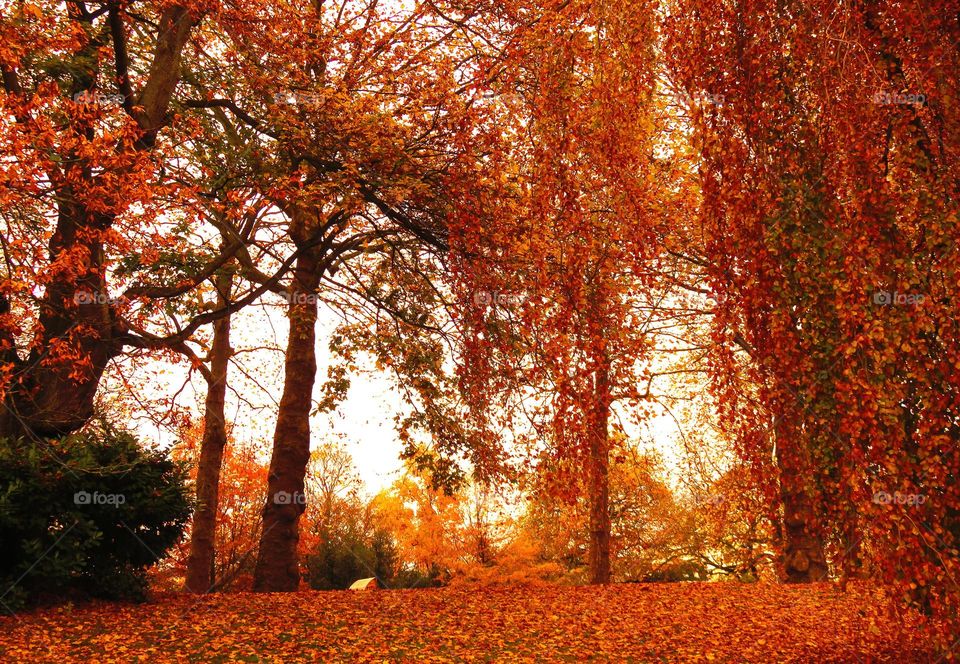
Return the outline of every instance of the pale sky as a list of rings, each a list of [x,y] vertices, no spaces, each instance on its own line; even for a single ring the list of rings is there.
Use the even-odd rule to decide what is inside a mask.
[[[236,444],[244,445],[260,441],[268,456],[273,437],[277,408],[283,385],[283,357],[280,351],[265,347],[285,348],[287,333],[287,321],[280,307],[251,306],[234,316],[231,337],[232,345],[239,353],[229,369],[226,416],[233,424]],[[377,371],[371,362],[366,362],[366,372],[355,375],[347,398],[333,414],[312,417],[312,444],[338,436],[353,456],[359,474],[372,494],[397,480],[402,465],[398,457],[401,447],[394,429],[394,418],[403,408],[402,400],[386,374]],[[135,383],[144,382],[144,397],[151,399],[171,397],[184,385],[187,365],[157,361],[138,368],[134,375]],[[327,344],[339,320],[329,309],[321,306],[317,330],[317,357],[318,367],[315,398],[326,378],[330,358]],[[193,378],[175,399],[179,407],[190,411],[193,417],[201,418],[206,384],[196,372]],[[173,442],[174,436],[170,430],[145,419],[138,419],[136,429],[144,440],[155,440],[166,446]],[[144,412],[132,398],[122,400],[136,415]],[[105,391],[122,395],[113,379]],[[254,352],[241,352],[252,347],[260,348]]]
[[[239,352],[230,368],[226,415],[234,427],[234,437],[238,445],[260,444],[268,461],[283,380],[282,350],[286,345],[287,320],[280,305],[255,305],[234,315],[231,338],[233,347]],[[399,455],[401,448],[395,429],[394,420],[398,413],[404,412],[405,406],[389,375],[376,369],[372,361],[359,360],[365,371],[353,375],[348,397],[334,413],[312,417],[312,445],[338,437],[353,457],[357,471],[370,496],[387,487],[399,477],[402,467]],[[135,372],[134,384],[145,384],[143,398],[152,400],[178,394],[176,404],[199,420],[207,385],[197,372],[182,391],[187,365],[158,361],[141,367]],[[645,438],[643,449],[657,453],[662,459],[670,484],[677,486],[683,473],[681,446],[677,423],[669,414],[664,413],[649,422],[646,435],[627,429],[632,439]],[[340,319],[331,309],[321,304],[316,333],[318,370],[314,398],[318,397],[330,363],[328,343]],[[135,427],[143,439],[169,445],[175,440],[170,429],[141,418]],[[145,412],[116,385],[116,380],[107,382],[106,392],[117,395],[134,414]],[[673,412],[683,424],[684,412]],[[255,352],[242,352],[255,347]]]

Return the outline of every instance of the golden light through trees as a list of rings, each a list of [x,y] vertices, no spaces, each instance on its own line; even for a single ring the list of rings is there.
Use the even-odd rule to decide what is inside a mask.
[[[553,584],[731,580],[803,584],[798,593],[820,593],[818,582],[878,590],[938,657],[951,657],[960,620],[960,361],[957,254],[960,250],[960,5],[954,0],[912,5],[891,2],[546,0],[542,1],[206,0],[19,1],[0,4],[0,596],[24,609],[45,600],[51,578],[80,594],[113,564],[128,566],[105,585],[119,597],[182,585],[196,596],[225,590],[268,593],[340,588],[351,574],[377,577],[383,588],[509,583]],[[96,464],[131,442],[127,430],[176,438],[170,457],[192,466],[186,486],[195,497],[192,524],[168,551],[132,552],[123,564],[96,558],[105,532],[187,509],[159,490],[122,514],[67,500],[31,510],[24,477],[53,494],[110,495],[106,483],[149,479]],[[356,468],[373,466],[352,440],[341,447],[343,406],[373,377],[390,385],[392,395],[363,404],[374,417],[395,419],[396,473],[375,490],[356,480]],[[911,637],[892,645],[868,637],[863,657],[917,656]],[[763,589],[758,603],[790,596]]]

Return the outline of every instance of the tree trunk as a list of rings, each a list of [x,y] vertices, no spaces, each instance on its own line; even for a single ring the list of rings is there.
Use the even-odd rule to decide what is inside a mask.
[[[267,501],[264,508],[262,530],[254,580],[254,590],[261,592],[297,591],[300,579],[297,552],[299,519],[305,509],[304,480],[310,453],[310,437],[309,418],[316,372],[315,325],[317,318],[316,292],[322,273],[322,267],[315,250],[306,250],[297,260],[289,303],[290,330],[286,353],[284,387],[279,409],[268,480]]]
[[[849,578],[861,578],[863,574],[862,539],[862,534],[859,522],[859,511],[851,508],[847,521],[844,526],[844,532],[842,541],[843,553],[840,562],[842,566],[842,582],[845,589]]]
[[[214,323],[213,329],[214,333],[210,356],[210,378],[205,403],[204,429],[197,470],[196,487],[198,505],[193,517],[186,581],[186,590],[193,593],[208,593],[213,588],[215,580],[215,541],[217,520],[219,484],[227,435],[224,409],[229,361],[231,356],[230,337],[231,317],[225,316]],[[228,305],[232,286],[232,274],[226,270],[217,277],[218,309]]]
[[[783,507],[783,567],[786,580],[793,583],[804,583],[826,580],[828,572],[823,543],[816,528],[816,515],[812,498],[809,492],[807,467],[796,452],[799,443],[794,439],[789,441],[785,434],[785,424],[781,421],[774,427],[777,445],[776,456],[780,472],[780,495]]]
[[[75,202],[74,188],[66,186],[62,192],[56,229],[49,242],[49,257],[52,265],[63,262],[66,255],[73,255],[83,264],[53,274],[40,305],[39,324],[41,339],[23,362],[19,362],[18,380],[10,385],[5,395],[5,413],[0,436],[37,438],[61,436],[77,430],[92,417],[97,387],[108,362],[119,349],[113,342],[114,328],[110,304],[106,299],[103,272],[104,250],[98,235],[112,223],[112,215],[94,215]]]
[[[590,518],[589,567],[591,584],[605,584],[611,581],[610,545],[611,533],[611,523],[609,509],[609,414],[610,410],[609,359],[604,355],[601,359],[595,372],[594,391],[590,422],[590,458],[589,462],[590,474],[589,486]]]

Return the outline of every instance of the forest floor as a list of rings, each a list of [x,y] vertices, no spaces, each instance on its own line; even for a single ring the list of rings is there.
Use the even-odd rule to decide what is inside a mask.
[[[139,662],[482,661],[561,661],[712,662],[935,662],[918,633],[888,615],[886,603],[875,590],[860,584],[843,593],[831,585],[795,586],[722,583],[684,583],[680,584],[618,584],[605,587],[512,586],[428,590],[312,592],[274,594],[168,595],[140,605],[101,603],[52,607],[0,618],[0,662]]]

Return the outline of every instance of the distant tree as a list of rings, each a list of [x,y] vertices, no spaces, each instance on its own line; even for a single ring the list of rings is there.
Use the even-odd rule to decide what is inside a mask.
[[[435,581],[448,579],[452,573],[471,553],[463,547],[462,536],[464,521],[462,509],[462,496],[457,493],[451,494],[442,489],[434,489],[428,479],[408,468],[407,473],[387,490],[380,493],[372,500],[372,509],[376,515],[377,523],[396,540],[400,557],[404,566],[411,566],[425,577]]]
[[[642,580],[681,561],[693,562],[704,568],[690,552],[690,527],[685,513],[669,489],[658,477],[659,471],[655,462],[625,443],[610,467],[611,556],[612,578],[619,580]],[[527,510],[520,524],[539,545],[540,559],[561,563],[576,578],[582,578],[588,563],[589,540],[588,536],[589,504],[584,492],[567,492],[573,499],[561,499],[557,490],[550,487],[549,483],[571,475],[556,473],[557,469],[544,468],[541,474],[533,477],[528,492]]]

